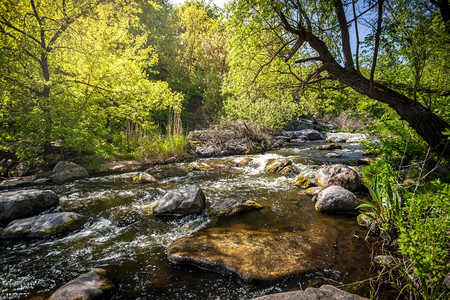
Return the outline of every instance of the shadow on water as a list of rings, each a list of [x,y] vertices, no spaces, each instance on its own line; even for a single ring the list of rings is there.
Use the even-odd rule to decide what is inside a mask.
[[[324,157],[324,153],[313,148],[320,143],[312,143],[252,156],[253,161],[247,166],[208,172],[198,171],[189,171],[188,164],[182,163],[149,169],[161,180],[155,184],[135,184],[131,183],[132,173],[91,178],[64,185],[45,187],[55,191],[60,197],[60,205],[56,211],[73,211],[81,214],[88,220],[82,229],[67,236],[44,240],[15,241],[0,240],[0,299],[18,299],[31,297],[52,291],[66,282],[95,267],[105,268],[116,285],[114,299],[247,299],[266,294],[320,285],[324,283],[350,282],[367,278],[370,265],[368,248],[364,241],[366,232],[357,225],[354,216],[335,216],[316,213],[311,197],[298,195],[298,189],[293,184],[294,178],[264,173],[264,165],[270,158],[291,157],[298,169],[309,178],[313,180],[314,172],[322,165],[330,162]],[[311,248],[310,260],[329,262],[324,267],[273,282],[249,284],[230,274],[221,274],[190,265],[176,265],[167,261],[166,248],[179,238],[207,230],[269,232],[273,234],[294,234],[305,241],[317,234],[329,241],[323,248]],[[225,198],[240,198],[257,201],[264,206],[263,210],[243,213],[232,217],[211,221],[203,216],[190,216],[179,218],[155,218],[151,213],[152,206],[169,190],[196,183],[202,187],[209,203]],[[341,157],[334,162],[351,163],[361,158],[361,148],[351,145],[339,151]],[[224,163],[242,158],[241,156],[204,160]]]

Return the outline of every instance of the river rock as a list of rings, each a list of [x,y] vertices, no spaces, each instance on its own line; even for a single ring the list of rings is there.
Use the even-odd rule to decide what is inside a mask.
[[[358,133],[338,132],[329,132],[325,133],[325,141],[331,143],[354,143],[366,140],[369,138],[366,134]]]
[[[286,131],[282,132],[283,135],[288,137],[291,139],[291,143],[293,139],[311,140],[322,140],[323,138],[322,134],[318,131],[313,129],[303,129],[305,130],[291,131]]]
[[[238,167],[242,167],[247,166],[254,160],[251,158],[248,157],[241,159],[236,162],[235,162],[234,166]]]
[[[51,178],[42,177],[34,175],[30,176],[16,177],[6,179],[0,182],[0,189],[7,189],[14,188],[22,186],[43,184],[49,181],[50,179]]]
[[[329,144],[318,146],[315,148],[318,150],[329,150],[342,149],[342,146],[336,143],[332,143],[334,144]]]
[[[292,120],[284,126],[284,130],[289,131],[296,131],[308,129],[322,130],[323,126],[320,125],[317,121],[318,120],[314,120],[303,118],[296,120]]]
[[[374,264],[379,268],[389,267],[393,264],[393,260],[391,256],[387,255],[378,255],[373,258],[373,260]]]
[[[191,214],[198,214],[202,213],[205,208],[205,196],[202,190],[199,186],[188,186],[183,188],[172,190],[165,194],[156,204],[153,209],[153,214],[157,216],[181,216]]]
[[[351,192],[345,189],[340,186],[331,186],[326,188],[319,193],[317,197],[317,201],[315,205],[316,210],[320,212],[333,213],[338,213],[355,212],[355,208],[360,204],[356,196]]]
[[[9,222],[15,219],[23,218],[36,215],[46,210],[59,204],[59,198],[52,190],[37,190],[34,189],[30,190],[26,190],[7,192],[0,193],[0,224]]]
[[[168,247],[167,254],[169,261],[179,264],[191,264],[220,273],[233,274],[237,276],[247,283],[270,282],[281,280],[287,277],[333,267],[336,250],[333,245],[338,234],[337,230],[333,228],[317,228],[307,233],[285,231],[285,232],[261,228],[247,228],[242,227],[209,227],[177,240]]]
[[[113,289],[114,285],[111,280],[107,278],[107,274],[104,269],[96,268],[87,273],[82,275],[67,283],[54,292],[52,296],[48,300],[76,300],[80,299],[85,300],[92,299],[96,299],[100,297],[104,297],[105,292]]]
[[[64,183],[78,178],[87,177],[88,173],[85,168],[72,162],[66,161],[62,161],[57,164],[53,170],[54,174],[51,176],[51,180],[55,183]]]
[[[323,285],[319,288],[309,287],[304,290],[300,290],[281,293],[272,294],[258,297],[251,300],[362,300],[369,299],[360,296],[343,291],[333,286],[329,285]]]
[[[359,214],[357,217],[357,223],[361,226],[369,228],[372,224],[375,221],[373,217],[372,218],[366,214],[370,214],[373,216],[375,215],[372,213],[366,213],[364,214]]]
[[[152,183],[157,182],[157,179],[155,178],[151,175],[147,173],[143,172],[138,172],[137,175],[132,178],[132,181],[135,183]]]
[[[113,161],[111,162],[105,163],[100,165],[98,169],[99,172],[114,173],[118,173],[133,172],[143,170],[149,167],[149,163],[145,162],[137,161]]]
[[[217,201],[213,204],[208,209],[205,214],[206,216],[211,217],[216,217],[229,216],[234,215],[240,212],[248,211],[263,208],[263,206],[254,201],[239,199],[223,199]]]
[[[190,162],[189,166],[192,170],[203,171],[212,171],[225,169],[230,167],[229,166],[224,164],[219,164],[200,162],[196,161],[191,163]]]
[[[308,179],[305,176],[301,175],[300,176],[299,175],[295,181],[295,185],[304,189],[307,189],[313,186],[314,184]]]
[[[286,167],[293,164],[292,160],[285,158],[279,158],[277,159],[270,159],[266,165],[265,168],[266,171],[273,173],[279,173]]]
[[[318,195],[321,191],[325,189],[324,187],[320,187],[315,186],[308,188],[305,192],[307,195],[314,196]]]
[[[53,213],[22,219],[18,219],[11,222],[3,229],[1,237],[6,238],[36,237],[42,237],[69,232],[77,229],[81,227],[83,223],[83,217],[77,213],[69,212],[60,212],[58,213]]]
[[[187,149],[190,154],[201,157],[206,157],[230,155],[251,154],[257,153],[269,149],[273,144],[274,139],[268,132],[249,123],[237,123],[233,124],[227,124],[220,126],[214,127],[204,130],[197,130],[189,132],[187,139]]]
[[[323,167],[316,171],[315,176],[316,185],[326,187],[334,185],[338,185],[343,187],[351,191],[355,190],[358,186],[360,182],[357,172],[350,168],[341,164],[334,165]]]

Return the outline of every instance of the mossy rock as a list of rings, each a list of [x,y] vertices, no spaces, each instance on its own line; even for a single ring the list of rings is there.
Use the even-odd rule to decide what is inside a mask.
[[[258,146],[251,148],[247,150],[246,150],[245,154],[254,154],[261,153],[263,150],[263,148],[259,146]]]
[[[274,173],[278,173],[281,171],[286,167],[290,165],[292,165],[292,160],[285,158],[280,158],[276,159],[270,159],[267,164],[266,163],[265,170],[268,172]]]
[[[300,177],[299,175],[295,181],[295,185],[304,189],[310,188],[311,187],[315,185],[303,175],[300,175]]]
[[[152,183],[157,182],[157,179],[156,179],[151,175],[147,173],[143,172],[139,172],[137,175],[132,178],[132,181],[135,183]]]

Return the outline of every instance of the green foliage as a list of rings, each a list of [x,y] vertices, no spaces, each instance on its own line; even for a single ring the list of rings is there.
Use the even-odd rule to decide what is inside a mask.
[[[401,204],[401,198],[396,188],[392,170],[389,165],[385,164],[381,170],[380,175],[376,175],[373,187],[369,189],[372,201],[362,200],[362,204],[358,206],[358,209],[365,208],[369,208],[371,212],[361,212],[370,218],[376,220],[380,220],[380,229],[383,231],[388,231],[393,229],[395,221],[400,218],[402,214]]]
[[[14,150],[20,159],[25,160],[35,157],[46,150],[51,143],[59,143],[65,149],[103,153],[122,147],[122,145],[110,145],[111,141],[121,141],[116,137],[126,130],[127,124],[131,123],[142,131],[147,132],[153,128],[152,112],[182,105],[182,95],[170,90],[166,82],[148,80],[144,71],[158,62],[158,56],[147,42],[149,33],[141,25],[137,16],[141,9],[135,2],[109,1],[94,2],[90,1],[37,2],[29,0],[16,5],[11,1],[3,2],[0,6],[2,18],[0,36],[2,43],[0,55],[3,59],[0,68],[0,84],[4,92],[0,96],[0,113],[2,117],[0,135],[1,142]]]

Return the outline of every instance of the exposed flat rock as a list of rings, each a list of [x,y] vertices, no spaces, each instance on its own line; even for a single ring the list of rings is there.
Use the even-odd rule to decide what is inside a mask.
[[[270,159],[266,165],[264,169],[268,172],[274,173],[278,173],[282,172],[283,169],[293,164],[292,160],[285,158],[280,158],[276,159]]]
[[[293,291],[268,295],[252,299],[253,300],[362,300],[369,299],[360,296],[343,291],[333,286],[329,285],[324,285],[319,288],[310,287],[304,290]]]
[[[140,172],[133,176],[132,181],[135,183],[153,183],[157,182],[157,179],[151,175],[147,173],[143,172]]]
[[[69,212],[61,212],[57,213],[52,213],[28,218],[15,220],[11,222],[2,230],[1,235],[2,238],[11,238],[34,237],[43,237],[58,234],[67,233],[73,230],[75,230],[81,227],[83,223],[83,217],[77,213]]]
[[[273,232],[262,229],[255,230],[242,228],[223,228],[211,227],[199,231],[175,241],[167,250],[168,259],[174,263],[185,263],[195,265],[221,273],[232,273],[246,282],[259,282],[276,281],[291,276],[316,270],[334,266],[334,260],[335,250],[331,236],[337,236],[336,230],[332,228],[318,228],[308,234],[292,232]]]
[[[202,190],[199,186],[188,186],[183,188],[172,190],[165,194],[158,202],[154,207],[153,214],[157,216],[181,216],[191,214],[198,214],[202,213],[205,208],[205,196]]]
[[[111,290],[114,286],[112,282],[107,277],[106,271],[103,269],[97,268],[70,281],[61,287],[53,293],[49,300],[82,300],[95,299],[104,296],[105,291]]]
[[[14,220],[31,216],[36,215],[46,210],[59,204],[59,198],[52,190],[40,190],[32,189],[30,190],[26,190],[7,192],[0,193],[0,224]]]

